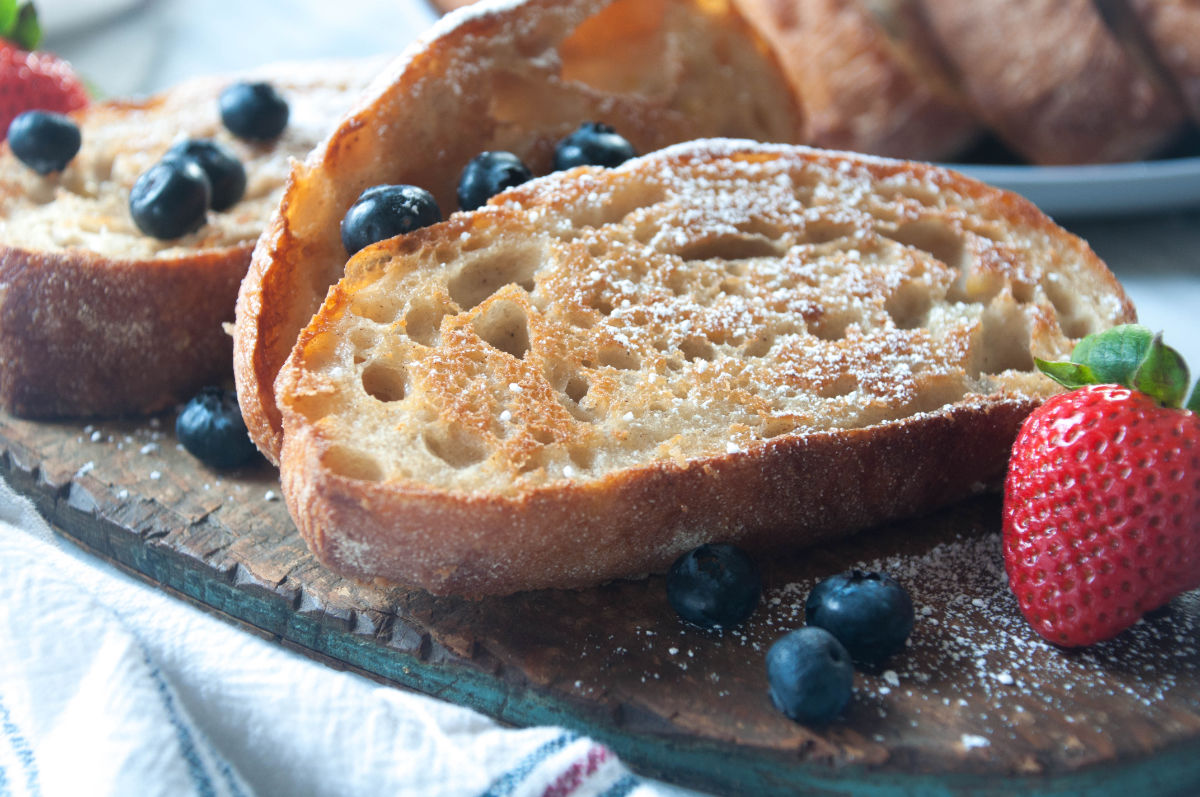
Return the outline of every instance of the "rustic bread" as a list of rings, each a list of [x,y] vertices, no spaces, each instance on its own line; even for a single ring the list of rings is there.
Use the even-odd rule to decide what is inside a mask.
[[[740,6],[776,49],[809,118],[809,142],[818,146],[925,160],[949,159],[963,151],[980,134],[980,125],[969,112],[964,101],[944,74],[934,52],[922,38],[924,27],[913,24],[910,0],[738,0]]]
[[[1149,48],[1150,56],[1165,71],[1172,83],[1176,86],[1193,121],[1200,122],[1200,4],[1190,0],[1096,0],[1123,30]]]
[[[1091,163],[1142,159],[1155,153],[1180,132],[1184,117],[1176,95],[1145,62],[1113,33],[1092,0],[919,0],[925,20],[981,119],[1013,150],[1035,164]]]
[[[768,46],[725,0],[503,0],[451,13],[406,52],[323,146],[294,169],[282,201],[258,246],[238,298],[234,366],[240,403],[253,439],[270,459],[278,457],[280,425],[272,384],[297,335],[318,308],[328,287],[340,278],[346,257],[339,233],[340,219],[365,188],[380,183],[409,183],[431,190],[445,216],[456,209],[455,186],[464,164],[483,150],[510,150],[538,173],[549,171],[554,143],[588,119],[610,123],[642,153],[697,136],[736,135],[771,141],[796,141],[803,135],[803,117]]]
[[[369,59],[362,61],[277,65],[243,75],[199,78],[149,98],[99,103],[74,114],[82,132],[82,149],[63,172],[43,177],[18,162],[6,145],[0,152],[0,402],[9,412],[30,417],[139,414],[165,408],[205,384],[226,380],[231,372],[231,343],[221,324],[231,321],[238,287],[254,245],[278,199],[292,158],[301,157],[316,145],[386,61]],[[132,184],[176,141],[188,137],[217,139],[237,155],[247,170],[246,197],[226,211],[211,211],[203,228],[176,240],[160,241],[138,231],[127,204]],[[235,140],[221,125],[216,98],[225,86],[239,78],[270,80],[290,102],[290,124],[279,139],[267,145]]]
[[[611,170],[586,167],[541,178],[493,198],[486,207],[369,247],[354,256],[280,372],[276,388],[283,415],[282,488],[294,521],[319,559],[343,575],[418,585],[436,593],[481,595],[544,587],[574,587],[663,569],[677,554],[706,541],[725,540],[753,548],[793,548],[929,509],[999,483],[1020,421],[1056,387],[1034,369],[1032,356],[1063,358],[1082,335],[1134,318],[1132,307],[1114,277],[1082,241],[1057,227],[1025,200],[937,167],[799,147],[713,139],[670,147]]]

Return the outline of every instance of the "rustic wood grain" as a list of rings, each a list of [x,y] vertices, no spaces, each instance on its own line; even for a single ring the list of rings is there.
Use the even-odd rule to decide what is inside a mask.
[[[224,475],[209,472],[176,446],[170,415],[139,423],[32,423],[0,415],[0,472],[68,537],[177,595],[328,663],[474,707],[515,724],[561,723],[596,736],[642,772],[715,792],[782,794],[804,789],[833,793],[868,789],[875,793],[1116,793],[1136,788],[1147,794],[1194,793],[1200,780],[1200,596],[1189,594],[1118,639],[1084,652],[1067,653],[1041,642],[1020,619],[1003,579],[997,530],[998,501],[988,495],[932,517],[861,535],[844,545],[765,563],[765,602],[743,629],[707,633],[683,626],[667,606],[661,577],[574,592],[539,592],[477,602],[432,597],[420,591],[350,583],[324,570],[309,555],[278,498],[277,472],[265,464]],[[920,615],[909,649],[881,667],[856,675],[856,696],[844,718],[819,733],[794,724],[775,711],[767,698],[763,656],[772,639],[803,621],[802,600],[815,579],[858,565],[888,569],[909,587]]]

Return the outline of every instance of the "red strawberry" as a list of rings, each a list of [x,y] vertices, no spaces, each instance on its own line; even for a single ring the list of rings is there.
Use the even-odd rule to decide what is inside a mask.
[[[1067,647],[1083,646],[1111,638],[1178,594],[1200,586],[1200,414],[1193,411],[1200,403],[1200,387],[1194,392],[1186,410],[1179,408],[1188,380],[1181,358],[1143,327],[1129,325],[1084,340],[1072,355],[1072,363],[1039,363],[1042,369],[1074,390],[1053,397],[1027,418],[1013,447],[1006,483],[1003,511],[1004,556],[1009,583],[1028,622],[1046,639]]]
[[[67,62],[49,53],[32,51],[41,36],[32,5],[27,3],[17,7],[15,0],[0,0],[0,36],[5,37],[0,43],[0,128],[6,136],[11,120],[22,112],[36,109],[65,113],[87,105],[89,98],[85,87]]]

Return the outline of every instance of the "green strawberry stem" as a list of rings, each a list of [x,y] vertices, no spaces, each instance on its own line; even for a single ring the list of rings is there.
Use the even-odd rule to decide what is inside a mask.
[[[1189,381],[1188,367],[1178,352],[1163,343],[1161,333],[1155,334],[1145,326],[1131,324],[1118,326],[1086,337],[1075,346],[1069,362],[1050,362],[1034,358],[1038,368],[1065,387],[1072,389],[1091,384],[1116,384],[1148,394],[1164,407],[1175,408],[1182,407],[1200,413],[1200,381],[1193,389],[1187,404],[1183,404]]]
[[[33,3],[28,0],[0,0],[0,36],[21,49],[33,51],[40,42],[42,34]]]

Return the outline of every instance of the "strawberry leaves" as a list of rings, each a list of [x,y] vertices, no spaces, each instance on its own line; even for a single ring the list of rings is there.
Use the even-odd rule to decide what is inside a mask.
[[[1177,408],[1182,407],[1189,380],[1188,368],[1177,351],[1163,343],[1162,336],[1141,325],[1130,324],[1118,326],[1086,337],[1075,346],[1069,362],[1050,362],[1034,358],[1036,365],[1051,378],[1069,389],[1096,384],[1116,384],[1145,393],[1155,399],[1162,407]],[[1189,410],[1200,411],[1200,384],[1196,385],[1186,406]]]
[[[24,50],[33,51],[40,41],[42,34],[33,3],[28,0],[0,0],[0,36],[12,44]]]

